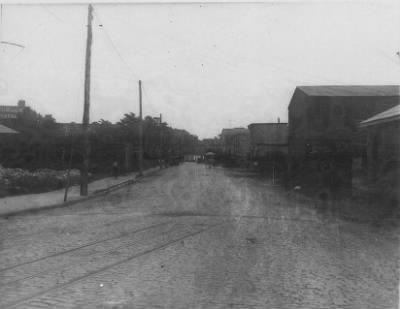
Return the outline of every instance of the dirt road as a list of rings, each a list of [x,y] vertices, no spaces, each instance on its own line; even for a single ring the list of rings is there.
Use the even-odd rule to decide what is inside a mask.
[[[202,165],[187,163],[180,166],[160,171],[137,184],[104,197],[70,207],[0,221],[0,308],[231,308],[290,309],[357,308],[361,309],[398,308],[399,288],[399,248],[398,230],[391,227],[379,227],[341,220],[327,213],[316,212],[313,205],[295,198],[277,187],[246,172],[219,168],[207,169]]]

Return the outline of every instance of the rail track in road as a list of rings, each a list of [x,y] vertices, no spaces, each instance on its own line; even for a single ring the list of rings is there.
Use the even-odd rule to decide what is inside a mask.
[[[103,227],[106,225],[108,226],[113,224],[117,224],[122,222],[126,222],[132,220],[132,218],[126,219],[128,218],[113,220],[115,221],[110,221],[108,217],[104,217],[100,223],[98,218],[91,219],[83,222],[75,223],[68,223],[68,230],[72,230],[76,227],[89,224],[91,229],[98,227]],[[10,247],[15,247],[16,243],[22,242],[29,242],[30,237],[38,235],[42,233],[48,232],[49,228],[45,227],[41,228],[34,232],[30,232],[29,234],[22,234],[15,236],[11,236],[6,233],[2,233],[2,238],[6,239],[11,244]],[[8,249],[8,247],[4,247],[4,243],[0,252]],[[97,224],[93,224],[93,220]],[[93,217],[93,213],[91,216]]]
[[[176,212],[170,211],[172,212],[162,212],[154,214],[154,216],[171,217],[194,217],[213,218],[236,219],[234,220],[247,219],[272,220],[277,221],[286,221],[306,223],[323,224],[323,221],[315,218],[311,218],[303,217],[300,215],[296,218],[297,217],[281,216],[268,216],[246,215],[233,215],[213,214],[190,212]]]
[[[117,237],[129,231],[124,231],[127,225],[137,224],[137,221],[143,220],[135,216],[127,218],[107,221],[107,217],[96,223],[86,221],[71,225],[64,228],[51,228],[47,230],[41,230],[40,232],[29,235],[29,237],[23,236],[18,236],[10,238],[5,235],[6,243],[0,239],[0,256],[4,256],[12,254],[12,250],[23,250],[32,253],[35,247],[52,243],[45,257],[40,253],[38,257],[33,259],[27,260],[23,256],[19,258],[14,258],[13,264],[9,265],[0,259],[0,273],[5,270],[25,264],[31,263],[46,257],[47,256],[56,255],[65,251],[76,248],[76,243],[81,243],[86,240],[88,244],[92,243],[96,243],[98,238],[105,237],[104,234],[111,234]],[[40,237],[42,232],[45,237]],[[36,240],[39,239],[39,244]]]
[[[52,269],[39,272],[32,275],[26,278],[20,278],[12,282],[6,283],[0,287],[0,294],[4,296],[0,301],[0,308],[13,308],[50,292],[79,282],[83,280],[123,264],[139,257],[167,247],[179,242],[185,239],[204,232],[216,226],[214,225],[194,229],[193,225],[175,224],[165,231],[159,231],[157,235],[143,240],[137,240],[117,246],[104,252],[95,252],[85,257],[83,262],[74,264],[74,269],[68,268],[68,264],[61,267],[54,266]],[[158,228],[153,226],[148,228],[147,231]],[[156,226],[168,225],[169,221]]]
[[[86,248],[103,243],[108,241],[120,239],[136,233],[150,229],[155,228],[168,224],[170,222],[166,222],[157,224],[138,229],[132,230],[128,232],[121,233],[120,235],[92,242],[70,249],[59,252],[33,260],[11,266],[6,268],[0,269],[0,273],[8,271],[20,267],[31,264],[62,255]],[[0,283],[0,287],[7,284],[9,283]],[[1,274],[0,277],[1,279]]]
[[[10,220],[1,227],[12,236],[25,233],[29,242],[21,241],[15,250],[0,251],[0,268],[4,268],[81,246],[89,246],[5,271],[0,276],[0,308],[12,309],[133,308],[191,308],[195,304],[201,307],[226,308],[230,307],[245,308],[274,308],[280,305],[292,308],[315,308],[352,307],[395,308],[398,289],[396,274],[398,255],[397,237],[363,226],[343,221],[327,213],[318,213],[311,204],[297,204],[287,195],[282,195],[273,188],[249,181],[227,176],[220,170],[216,169],[206,175],[204,169],[191,165],[180,168],[168,170],[160,177],[142,187],[138,186],[128,193],[119,191],[120,196],[101,210],[103,202],[78,209],[58,211],[61,217],[25,217],[26,227],[20,230],[24,221]],[[172,223],[144,230],[122,238],[113,238],[131,230],[145,228],[162,223]],[[48,228],[34,238],[26,234],[30,229],[35,232],[44,226]],[[106,243],[89,244],[110,238]],[[125,219],[130,221],[117,223],[111,222]],[[8,248],[11,244],[5,237],[5,244]]]
[[[16,242],[27,239],[27,236],[31,237],[47,231],[49,228],[46,223],[48,223],[47,217],[60,217],[65,218],[69,216],[64,213],[59,214],[53,213],[61,210],[65,212],[69,208],[62,208],[60,209],[50,209],[43,212],[44,216],[37,214],[31,216],[31,221],[35,220],[35,230],[24,234],[20,233],[20,229],[26,228],[26,217],[16,217],[12,219],[0,219],[0,223],[12,223],[13,229],[7,231],[1,230],[2,238],[12,242],[14,247]],[[131,214],[124,209],[123,208],[124,219],[120,219],[118,216],[121,212],[116,212],[111,213],[109,206],[105,206],[97,205],[96,208],[100,211],[95,212],[91,209],[90,211],[86,209],[87,213],[79,212],[78,214],[81,222],[76,223],[63,220],[63,224],[67,226],[70,229],[79,226],[90,224],[91,228],[98,226],[102,226],[106,223],[108,225],[121,222],[128,220],[127,215],[134,217],[136,217],[135,214]],[[111,221],[109,215],[113,215],[119,219]],[[94,215],[104,215],[104,217],[100,219]],[[76,208],[74,213],[73,217],[77,216]],[[39,223],[45,220],[44,225]],[[1,251],[4,250],[4,244]],[[108,198],[112,198],[111,194]],[[81,218],[85,216],[85,220]],[[24,222],[23,225],[19,222]],[[108,201],[105,203],[112,203]],[[112,209],[115,211],[115,207]]]

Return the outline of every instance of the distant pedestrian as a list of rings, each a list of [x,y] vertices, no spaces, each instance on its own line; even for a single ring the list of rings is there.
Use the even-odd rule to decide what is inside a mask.
[[[112,165],[113,170],[113,174],[114,178],[118,178],[119,170],[119,166],[117,161],[114,161]]]

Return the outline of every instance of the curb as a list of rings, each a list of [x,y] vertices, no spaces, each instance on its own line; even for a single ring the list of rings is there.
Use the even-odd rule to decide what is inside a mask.
[[[127,186],[137,183],[137,179],[141,179],[147,175],[153,173],[151,168],[147,173],[142,176],[135,175],[133,179],[126,181],[120,183],[103,189],[99,189],[87,196],[81,197],[71,200],[64,202],[47,205],[41,206],[34,208],[23,209],[0,214],[0,218],[7,219],[11,217],[19,215],[32,214],[45,210],[52,209],[61,208],[76,204],[83,202],[100,197],[105,196],[110,193],[118,190]]]

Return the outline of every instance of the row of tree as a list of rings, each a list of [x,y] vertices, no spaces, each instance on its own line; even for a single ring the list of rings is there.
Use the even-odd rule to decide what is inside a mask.
[[[19,115],[17,119],[6,120],[3,124],[21,133],[17,135],[2,136],[0,140],[0,151],[1,165],[9,167],[16,167],[29,169],[46,168],[56,169],[75,168],[80,168],[82,163],[82,125],[73,123],[63,124],[57,123],[51,115],[42,116],[29,109]],[[139,119],[134,113],[128,113],[123,116],[119,122],[112,123],[103,119],[90,125],[90,170],[95,173],[109,172],[113,162],[117,161],[122,170],[129,171],[137,169],[137,158],[139,142]],[[160,123],[159,119],[148,116],[143,119],[143,141],[145,165],[152,165],[160,159],[168,160],[174,157],[181,157],[187,154],[196,153],[200,142],[197,137],[184,130],[172,128],[166,123]]]

